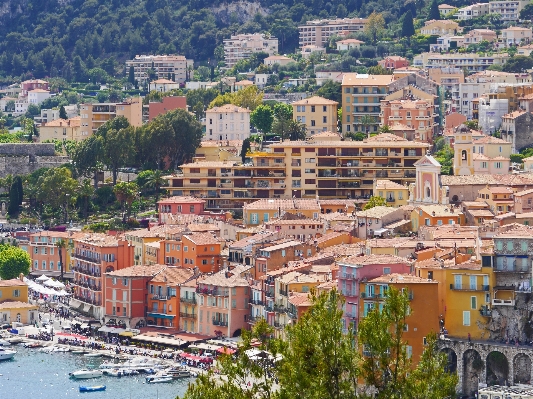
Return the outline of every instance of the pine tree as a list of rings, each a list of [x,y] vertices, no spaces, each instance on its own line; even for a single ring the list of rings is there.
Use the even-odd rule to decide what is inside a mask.
[[[440,12],[438,8],[438,5],[437,0],[432,0],[430,7],[428,18],[428,20],[438,20],[442,17],[440,17]]]
[[[62,104],[59,111],[59,118],[64,120],[68,119],[68,117],[64,106]]]
[[[415,34],[415,30],[413,22],[413,18],[411,10],[408,10],[404,15],[402,21],[402,25],[401,36],[404,37],[409,38]]]
[[[128,82],[129,82],[133,85],[135,85],[136,84],[134,72],[134,67],[130,65],[128,77]]]

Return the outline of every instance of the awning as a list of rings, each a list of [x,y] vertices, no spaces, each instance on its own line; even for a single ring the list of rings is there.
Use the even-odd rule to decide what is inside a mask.
[[[92,305],[90,304],[84,304],[83,309],[84,312],[87,313],[88,313],[90,308],[91,308]]]
[[[173,315],[170,315],[158,313],[148,313],[147,315],[151,317],[158,318],[168,319],[172,319],[176,316]]]
[[[236,352],[234,349],[226,348],[227,347],[224,347],[217,349],[218,354],[219,353],[228,354],[232,354]]]
[[[125,331],[123,332],[122,332],[118,335],[122,336],[133,337],[133,333],[130,331]]]
[[[101,327],[98,331],[99,332],[106,332],[106,333],[111,331],[112,329],[113,328],[106,326]]]
[[[381,228],[381,229],[374,230],[374,235],[381,235],[389,230],[385,228]]]

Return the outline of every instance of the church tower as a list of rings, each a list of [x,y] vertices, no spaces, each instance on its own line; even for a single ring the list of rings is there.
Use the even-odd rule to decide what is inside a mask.
[[[449,202],[448,198],[449,194],[449,188],[446,186],[443,187],[440,179],[441,165],[432,155],[426,155],[414,163],[416,174],[416,182],[410,186],[410,194],[409,203],[415,205],[431,205],[436,204],[447,205]]]
[[[474,175],[473,150],[473,143],[471,130],[463,124],[461,124],[455,129],[454,136],[454,162],[453,166],[454,170],[454,175]]]

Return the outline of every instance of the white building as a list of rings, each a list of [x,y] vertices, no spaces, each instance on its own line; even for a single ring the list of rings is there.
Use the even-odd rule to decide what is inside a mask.
[[[254,84],[259,88],[263,88],[268,82],[269,77],[273,75],[271,74],[269,74],[259,73],[255,75],[254,80]]]
[[[489,14],[489,7],[490,9],[489,3],[477,3],[465,7],[458,10],[456,14],[458,20],[469,20],[481,16]]]
[[[483,132],[492,134],[499,129],[502,123],[502,117],[508,113],[509,102],[508,99],[488,99],[484,97],[479,98],[478,119],[478,123],[479,127]]]
[[[126,61],[127,75],[129,72],[129,68],[133,65],[135,79],[141,84],[148,83],[149,77],[147,72],[151,69],[155,71],[159,79],[171,79],[178,83],[184,83],[187,79],[187,68],[193,66],[193,60],[187,60],[184,56],[172,55],[138,55],[132,60]]]
[[[466,69],[469,71],[482,71],[487,69],[491,65],[503,65],[509,57],[508,54],[496,54],[490,55],[486,54],[482,55],[475,53],[464,53],[442,54],[429,52],[420,54],[414,57],[413,64],[415,67],[430,68],[436,68],[449,67]]]
[[[28,92],[28,102],[29,104],[38,105],[44,101],[45,100],[51,97],[50,91],[41,89],[35,89]]]
[[[164,93],[173,90],[178,89],[180,88],[180,84],[171,80],[165,79],[158,79],[149,83],[149,91],[155,91]]]
[[[274,55],[268,57],[264,59],[264,64],[268,66],[272,66],[275,64],[279,64],[277,65],[283,66],[295,61],[291,58],[284,56],[278,55]]]
[[[299,31],[299,46],[301,48],[307,45],[315,45],[322,48],[328,42],[330,37],[355,32],[362,32],[368,20],[360,18],[341,18],[332,20],[327,19],[307,21],[306,24],[298,27]]]
[[[473,100],[479,98],[483,94],[489,91],[490,83],[475,83],[472,82],[468,83],[463,83],[459,84],[459,93],[456,104],[456,111],[461,114],[465,116],[469,119],[473,119]]]
[[[510,0],[506,1],[489,1],[489,14],[500,14],[502,21],[518,21],[520,11],[530,2],[527,0]]]
[[[259,53],[263,52],[272,55],[276,54],[278,51],[278,39],[274,37],[268,37],[264,34],[254,33],[256,34],[246,34],[232,35],[230,39],[224,39],[224,55],[226,67],[230,68],[234,66],[238,61],[249,58],[254,53]]]
[[[225,106],[211,108],[206,111],[206,125],[205,140],[243,140],[250,137],[250,117],[251,111],[247,109],[230,104],[223,105]]]
[[[502,44],[506,47],[523,44],[526,45],[530,43],[532,39],[533,35],[532,30],[528,28],[516,27],[510,27],[501,31],[501,36],[500,36]]]
[[[34,118],[34,121],[39,124],[44,124],[50,122],[54,120],[60,119],[59,115],[60,111],[59,109],[41,109],[41,115]],[[73,118],[78,115],[78,108],[76,104],[64,106],[67,115],[67,119]]]
[[[26,113],[28,109],[28,105],[29,105],[27,97],[23,97],[16,100],[15,101],[15,110],[13,114],[15,116],[19,116]]]

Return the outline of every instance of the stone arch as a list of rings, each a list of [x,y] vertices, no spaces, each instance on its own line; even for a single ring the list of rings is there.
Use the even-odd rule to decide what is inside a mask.
[[[443,353],[447,356],[447,360],[446,371],[450,373],[454,373],[457,372],[457,354],[454,349],[450,348],[444,348],[440,350]]]
[[[477,391],[479,382],[483,375],[483,371],[485,366],[484,362],[480,354],[477,350],[473,349],[467,349],[463,354],[463,382],[462,391],[464,395],[472,395]],[[459,369],[458,372],[462,372]]]
[[[112,266],[108,266],[106,269],[106,273],[109,273],[114,271],[114,268]]]
[[[455,194],[452,198],[452,202],[457,202],[459,201],[459,197],[456,195]]]
[[[531,380],[531,373],[532,365],[531,358],[526,354],[522,353],[518,353],[513,360],[513,369],[514,373],[513,378],[514,383],[529,384]]]
[[[241,329],[237,329],[233,334],[232,337],[240,337],[242,332]]]
[[[486,362],[486,383],[489,385],[506,385],[509,381],[509,363],[507,358],[505,354],[499,351],[492,351],[487,355]]]

